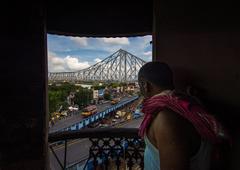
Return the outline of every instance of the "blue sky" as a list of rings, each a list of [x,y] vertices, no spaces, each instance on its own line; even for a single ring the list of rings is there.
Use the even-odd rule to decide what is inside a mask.
[[[93,64],[100,61],[109,56],[121,48],[141,58],[146,61],[151,61],[152,55],[152,46],[149,42],[152,40],[152,36],[134,37],[112,38],[92,38],[80,37],[60,36],[56,35],[48,34],[48,66],[49,72],[60,72],[75,71],[83,69],[88,67]]]

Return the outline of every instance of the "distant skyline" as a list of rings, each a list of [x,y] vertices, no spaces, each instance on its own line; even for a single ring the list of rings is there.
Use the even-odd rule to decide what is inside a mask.
[[[82,37],[60,36],[56,35],[48,34],[47,39],[48,37],[48,72],[62,72],[75,71],[83,69],[88,67],[104,59],[109,56],[113,53],[120,49],[126,50],[127,51],[146,61],[152,61],[152,46],[149,42],[152,40],[152,36],[133,37],[111,38],[90,38]]]

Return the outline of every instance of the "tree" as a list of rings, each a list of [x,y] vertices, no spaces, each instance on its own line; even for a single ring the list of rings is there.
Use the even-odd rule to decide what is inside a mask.
[[[72,84],[68,83],[64,83],[62,84],[58,84],[60,85],[55,84],[48,86],[48,90],[49,104],[49,117],[51,117],[53,113],[59,110],[60,106],[64,107],[63,108],[63,109],[67,109],[67,105],[68,106],[66,101],[67,97],[68,96],[70,92],[72,92],[76,90],[76,86]]]
[[[127,83],[122,82],[118,85],[121,86],[127,86]]]
[[[93,98],[92,90],[87,89],[83,88],[79,90],[75,93],[75,103],[79,105],[80,106],[85,106],[89,104]]]
[[[58,111],[61,106],[62,106],[62,110],[64,110],[68,109],[67,97],[68,97],[71,92],[75,93],[74,102],[74,103],[79,105],[81,108],[81,106],[85,106],[89,104],[93,98],[93,95],[92,90],[86,89],[87,88],[78,87],[72,84],[68,83],[63,83],[63,84],[56,85],[58,84],[53,84],[49,86],[48,87],[49,106],[49,117],[51,117],[53,113]]]
[[[106,86],[104,85],[95,85],[91,87],[95,90],[105,89]]]
[[[114,82],[109,85],[113,88],[119,87],[121,85],[119,83],[115,82]]]
[[[107,92],[105,92],[104,95],[104,99],[107,100],[111,100],[111,95]]]

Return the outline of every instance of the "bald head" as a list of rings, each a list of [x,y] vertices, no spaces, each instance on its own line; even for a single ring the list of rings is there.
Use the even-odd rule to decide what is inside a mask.
[[[161,62],[149,62],[142,66],[139,72],[138,77],[140,83],[141,84],[140,80],[141,81],[146,81],[154,85],[155,86],[164,90],[167,89],[171,89],[171,91],[174,87],[173,80],[173,75],[172,71],[169,66],[165,63]]]

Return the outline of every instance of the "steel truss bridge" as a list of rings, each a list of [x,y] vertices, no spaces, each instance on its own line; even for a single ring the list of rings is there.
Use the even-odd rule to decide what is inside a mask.
[[[141,66],[145,64],[146,62],[138,57],[124,50],[121,49],[119,50],[103,60],[85,69],[74,72],[49,72],[48,75],[48,79],[51,81],[74,81],[72,82],[81,81],[102,81],[106,82],[107,81],[128,82],[133,82],[137,80],[138,73]]]

